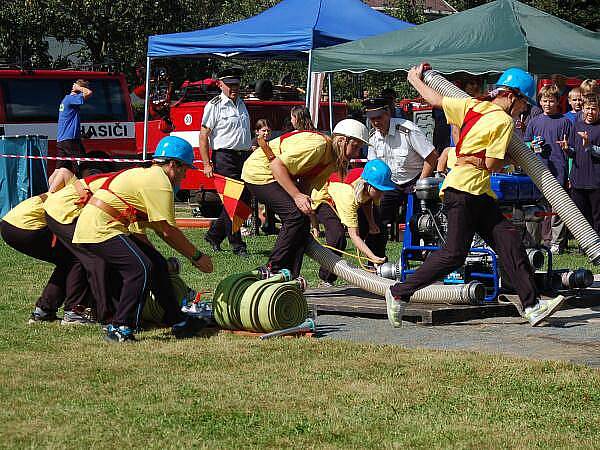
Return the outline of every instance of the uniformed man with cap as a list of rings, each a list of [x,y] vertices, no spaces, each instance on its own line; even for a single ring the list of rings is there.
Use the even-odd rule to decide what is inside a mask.
[[[204,175],[210,179],[214,173],[239,180],[241,176],[242,166],[250,153],[251,143],[251,132],[249,114],[244,102],[239,96],[241,69],[231,68],[222,71],[219,75],[217,83],[222,93],[207,103],[204,110],[200,134],[199,147],[201,157],[204,162]],[[205,238],[214,251],[221,251],[220,244],[227,237],[234,253],[243,257],[247,257],[246,244],[242,241],[241,232],[232,233],[232,223],[224,207],[221,215],[211,226]],[[209,147],[212,148],[212,158],[209,157]]]
[[[417,180],[431,175],[438,159],[434,147],[417,125],[410,121],[400,118],[392,118],[388,106],[387,100],[383,98],[371,98],[364,101],[365,112],[373,128],[369,140],[368,160],[381,159],[392,169],[392,181],[398,186],[395,190],[385,192],[379,207],[381,225],[383,226],[384,242],[387,242],[387,225],[395,221],[400,207],[406,204],[407,196],[412,190]]]

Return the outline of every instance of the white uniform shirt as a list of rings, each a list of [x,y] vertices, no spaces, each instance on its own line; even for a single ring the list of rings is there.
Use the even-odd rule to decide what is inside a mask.
[[[202,121],[202,126],[211,129],[209,140],[212,149],[250,150],[251,144],[250,120],[248,111],[242,99],[238,97],[235,105],[229,97],[227,97],[222,92],[219,96],[214,98],[205,105]]]
[[[384,136],[376,129],[369,140],[368,160],[380,159],[386,162],[392,171],[392,179],[396,184],[401,185],[414,179],[421,173],[425,159],[434,149],[433,145],[429,142],[423,132],[413,122],[398,118],[391,118],[388,135]]]

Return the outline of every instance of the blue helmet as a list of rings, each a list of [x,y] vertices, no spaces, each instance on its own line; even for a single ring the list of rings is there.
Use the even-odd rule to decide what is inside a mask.
[[[501,75],[496,84],[498,86],[505,86],[517,90],[526,97],[529,103],[533,105],[537,104],[535,97],[536,89],[535,81],[531,74],[520,68],[509,68]]]
[[[366,183],[381,191],[390,191],[396,189],[396,187],[391,178],[391,170],[385,162],[379,159],[367,161],[361,176]]]
[[[192,169],[196,169],[193,164],[194,156],[193,148],[189,142],[179,137],[173,136],[166,136],[160,140],[153,155],[153,159],[172,160],[180,161]]]

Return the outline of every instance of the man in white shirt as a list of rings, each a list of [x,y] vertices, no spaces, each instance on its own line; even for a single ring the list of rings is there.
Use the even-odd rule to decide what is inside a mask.
[[[199,147],[201,157],[204,162],[204,175],[209,178],[213,177],[213,173],[240,180],[242,167],[250,153],[251,143],[251,133],[249,113],[243,101],[239,95],[241,74],[241,69],[231,68],[223,71],[219,74],[218,85],[222,93],[208,102],[204,110],[200,134]],[[212,224],[206,235],[205,239],[211,246],[214,251],[221,251],[220,244],[227,237],[234,253],[242,257],[247,257],[246,245],[242,239],[240,232],[232,233],[232,223],[224,208],[217,221]],[[212,148],[212,158],[209,157],[209,147]]]
[[[392,169],[392,181],[397,185],[397,189],[393,191],[386,191],[379,205],[380,222],[383,227],[384,242],[387,242],[387,225],[397,221],[399,210],[406,203],[408,194],[412,191],[417,180],[431,175],[436,165],[438,156],[433,145],[428,140],[422,131],[411,121],[399,118],[392,118],[385,99],[381,98],[366,99],[364,105],[366,114],[373,128],[369,141],[368,160],[381,159]]]

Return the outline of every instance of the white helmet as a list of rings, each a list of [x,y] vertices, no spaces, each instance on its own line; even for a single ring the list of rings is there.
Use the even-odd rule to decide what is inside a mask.
[[[360,122],[354,119],[344,119],[337,123],[333,130],[333,134],[338,134],[357,139],[368,145],[369,143],[369,137],[368,130],[366,126]]]

